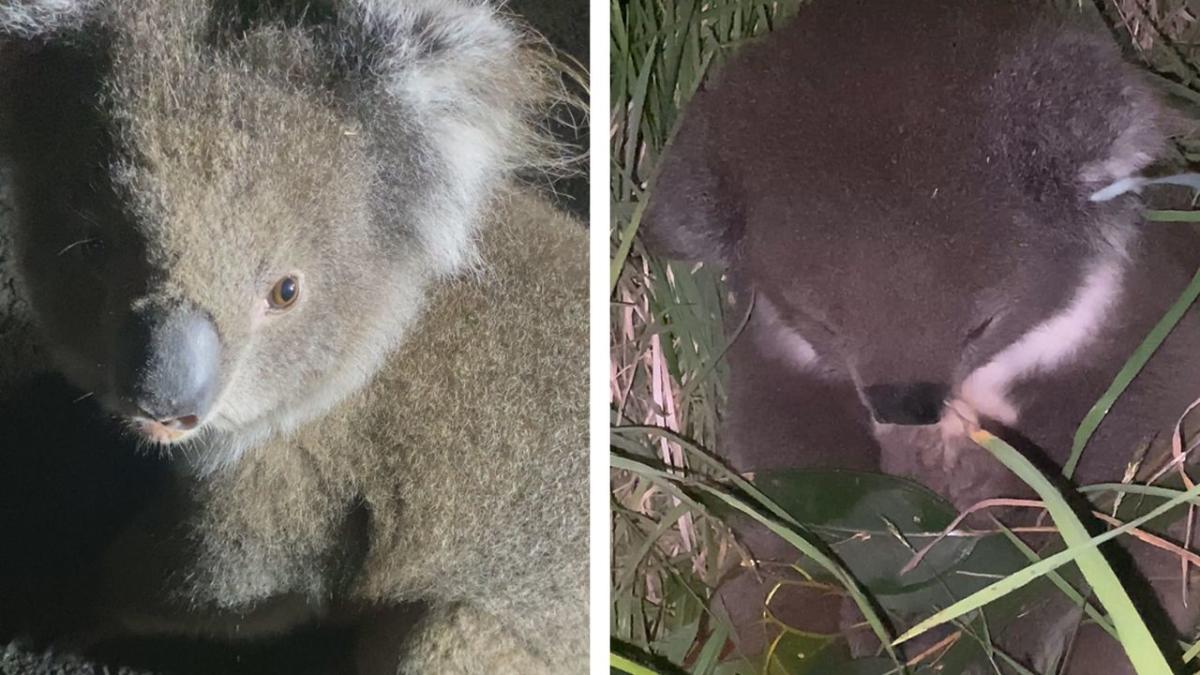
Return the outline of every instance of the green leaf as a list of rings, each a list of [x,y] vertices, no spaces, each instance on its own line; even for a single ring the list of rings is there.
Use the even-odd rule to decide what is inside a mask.
[[[676,664],[683,663],[692,646],[699,632],[701,621],[697,619],[675,629],[661,641],[652,645],[654,653],[658,654]]]
[[[799,632],[790,631],[783,633],[769,652],[770,660],[765,669],[766,675],[820,675],[831,672],[842,672],[840,665],[850,661],[849,656],[845,649],[836,649],[832,636],[818,636]],[[888,661],[889,669],[893,665]]]
[[[724,623],[718,623],[713,631],[707,638],[693,667],[692,672],[696,675],[704,675],[715,670],[720,655],[730,635],[729,630]]]
[[[899,477],[863,472],[828,470],[787,470],[759,473],[754,484],[799,522],[803,523],[826,540],[859,580],[875,594],[896,595],[917,591],[968,557],[978,539],[972,538],[947,538],[938,543],[915,569],[901,577],[899,572],[913,557],[914,551],[935,540],[940,532],[951,524],[957,513],[950,503],[921,485]]]

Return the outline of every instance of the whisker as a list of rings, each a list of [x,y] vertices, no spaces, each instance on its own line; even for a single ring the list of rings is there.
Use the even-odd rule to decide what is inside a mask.
[[[67,253],[71,250],[79,246],[88,244],[98,242],[98,238],[91,237],[80,240],[66,246],[57,253],[57,256],[61,256]]]

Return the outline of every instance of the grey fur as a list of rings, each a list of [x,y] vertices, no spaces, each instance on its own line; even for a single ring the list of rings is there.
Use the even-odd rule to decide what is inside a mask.
[[[111,553],[105,594],[108,625],[130,632],[252,636],[361,606],[425,606],[426,612],[396,655],[398,672],[581,672],[586,662],[585,378],[577,376],[586,345],[585,250],[583,230],[511,185],[514,171],[540,162],[539,115],[554,98],[545,56],[532,49],[516,24],[489,3],[362,0],[313,4],[112,0],[70,4],[46,0],[0,12],[0,153],[12,171],[16,275],[41,339],[59,370],[178,468],[174,488],[130,529]],[[218,380],[212,404],[197,405],[198,427],[180,434],[167,433],[140,401],[174,402],[190,370]],[[286,307],[271,304],[274,284],[286,276],[299,280],[299,299]],[[198,347],[176,334],[180,325],[205,325],[219,337]],[[140,338],[126,331],[133,316],[152,316]]]
[[[13,0],[0,7],[0,30],[8,34],[29,37],[38,36],[78,27],[89,15],[99,3],[92,0]]]
[[[965,428],[980,423],[1013,440],[1052,471],[1065,462],[1075,427],[1137,345],[1186,284],[1200,248],[1200,237],[1182,228],[1149,236],[1139,227],[1140,200],[1127,196],[1102,205],[1088,200],[1095,191],[1162,158],[1171,118],[1104,32],[1050,15],[1035,4],[989,0],[895,2],[817,2],[786,27],[743,51],[693,100],[656,183],[644,228],[648,244],[665,254],[720,263],[779,318],[759,342],[808,341],[813,365],[767,379],[818,392],[842,384],[876,414],[874,422],[811,402],[797,410],[776,410],[795,437],[763,447],[767,413],[752,402],[771,356],[751,346],[733,354],[730,412],[723,445],[738,469],[838,464],[845,456],[860,464],[877,456],[881,470],[917,478],[963,507],[989,497],[1029,495],[1029,489],[965,437]],[[1200,374],[1200,317],[1192,311],[1099,429],[1075,477],[1082,483],[1120,480],[1139,443],[1168,429],[1196,395]],[[948,405],[938,425],[881,424],[876,391],[931,391],[923,382],[946,387],[955,406],[967,400],[965,422]],[[1196,612],[1180,607],[1178,579],[1167,573],[1153,588],[1178,631],[1189,631]],[[1046,635],[1047,627],[1061,625],[1053,611],[1008,647],[1031,660],[1062,635]],[[842,432],[845,444],[809,443],[806,437],[835,438]],[[1152,554],[1130,545],[1144,572]],[[756,425],[740,424],[738,410],[754,410]]]

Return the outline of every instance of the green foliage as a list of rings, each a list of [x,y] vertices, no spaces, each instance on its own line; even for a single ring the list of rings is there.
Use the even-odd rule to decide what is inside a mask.
[[[1054,521],[1060,535],[1070,548],[1061,555],[1076,562],[1098,598],[1110,612],[1110,617],[1117,630],[1117,635],[1138,672],[1144,675],[1169,674],[1172,670],[1109,563],[1097,548],[1083,523],[1055,485],[1014,448],[988,433],[980,431],[972,437],[1038,493]],[[952,608],[933,617],[899,638],[900,642],[919,634],[924,627],[953,617]],[[992,598],[1005,593],[993,590],[1007,582],[1000,582],[963,601],[965,607],[974,598],[979,598],[983,605],[992,592]],[[1163,508],[1200,495],[1200,486],[1193,491],[1176,498],[1177,502],[1168,502]],[[1012,575],[1006,581],[1012,584],[1018,575]]]
[[[676,429],[703,445],[713,445],[724,391],[722,289],[720,276],[711,270],[681,268],[646,257],[635,240],[648,180],[678,121],[679,111],[725,48],[769,29],[778,16],[796,6],[796,2],[614,0],[611,4],[612,56],[612,224],[613,362],[621,367],[614,373],[613,424],[652,424]],[[738,557],[724,524],[691,509],[647,480],[628,475],[613,485],[613,636],[652,653],[670,654],[675,664],[691,658],[691,673],[716,673],[739,664],[725,649],[730,627],[707,608],[711,589]],[[677,447],[656,443],[652,451],[670,455],[680,466],[685,462]],[[691,653],[680,652],[681,636],[696,636]]]
[[[938,539],[940,532],[951,524],[957,514],[949,503],[931,491],[909,480],[886,475],[845,471],[811,471],[790,470],[759,474],[754,484],[791,516],[819,535],[846,565],[854,576],[877,596],[916,597],[918,608],[931,606],[923,591],[937,586],[938,577],[968,558],[977,541],[974,537],[955,537],[940,540],[912,571],[901,573],[916,551]],[[799,567],[816,573],[800,561]]]

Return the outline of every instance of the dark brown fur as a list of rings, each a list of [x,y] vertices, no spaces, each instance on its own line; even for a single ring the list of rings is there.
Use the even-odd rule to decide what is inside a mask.
[[[725,424],[724,448],[738,469],[868,464],[878,451],[881,470],[916,477],[964,507],[986,497],[1030,495],[1028,488],[962,434],[944,436],[949,413],[936,425],[871,424],[872,387],[897,383],[943,383],[954,400],[975,400],[980,422],[1018,444],[1052,473],[1066,460],[1075,427],[1143,337],[1187,283],[1200,241],[1189,229],[1144,235],[1136,197],[1095,204],[1087,199],[1098,188],[1139,171],[1162,155],[1171,120],[1150,90],[1102,31],[1048,15],[1038,4],[982,0],[897,2],[816,2],[789,25],[741,51],[693,100],[656,181],[643,232],[650,246],[663,254],[721,264],[777,316],[775,328],[750,326],[767,337],[731,353],[731,413]],[[1200,316],[1190,314],[1100,428],[1075,476],[1082,483],[1119,480],[1140,442],[1167,430],[1195,395],[1200,375]],[[1018,374],[994,399],[973,390],[970,376],[1051,316],[1064,312],[1097,269],[1114,271],[1115,298],[1076,349]],[[1032,633],[997,638],[1018,656],[1038,665],[1061,643],[1066,626],[1061,606],[1030,622]],[[771,372],[781,362],[761,346],[803,336],[817,356],[785,375]],[[1189,630],[1195,614],[1179,606],[1179,583],[1168,571],[1153,586],[1180,631]],[[1133,544],[1143,572],[1164,570]],[[854,394],[863,404],[858,414],[845,414],[841,401]],[[1146,613],[1161,635],[1161,614],[1151,601]],[[805,389],[785,396],[769,392],[779,386]],[[1084,645],[1078,659],[1106,651]],[[734,603],[754,596],[738,591]]]

